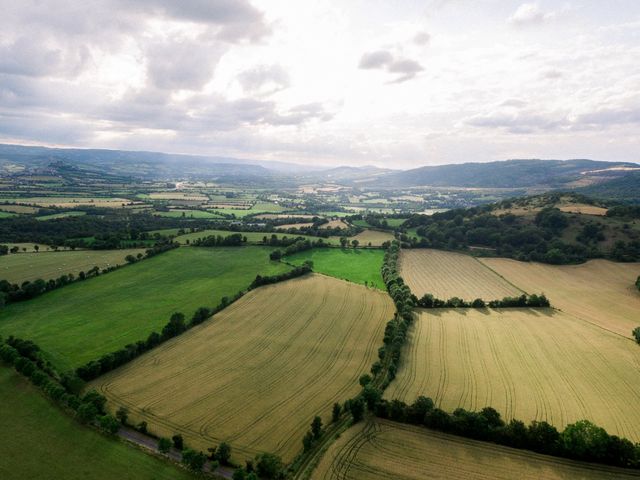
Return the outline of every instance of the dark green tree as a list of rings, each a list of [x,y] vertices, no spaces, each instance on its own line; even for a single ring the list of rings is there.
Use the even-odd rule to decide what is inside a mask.
[[[341,405],[338,403],[334,403],[332,411],[332,422],[336,422],[340,418],[341,410]]]
[[[228,465],[230,461],[231,457],[231,448],[230,444],[226,442],[221,442],[216,451],[215,458],[223,465]]]
[[[262,478],[271,479],[275,479],[282,473],[284,466],[281,459],[277,455],[269,453],[263,453],[256,456],[255,461],[255,469],[258,476]]]
[[[312,434],[314,439],[319,439],[322,434],[322,421],[320,417],[319,416],[315,416],[311,424],[311,432]]]
[[[117,419],[110,415],[104,415],[99,418],[99,424],[101,430],[108,434],[114,435],[119,431],[120,425]]]
[[[165,454],[169,452],[171,448],[173,442],[169,439],[164,437],[159,439],[158,444],[158,451],[161,453]]]
[[[116,417],[120,422],[120,423],[124,425],[127,423],[128,415],[129,412],[127,408],[123,406],[120,406],[116,412]]]
[[[184,447],[184,441],[182,435],[178,434],[177,434],[173,436],[172,437],[173,446],[178,450],[182,450]]]

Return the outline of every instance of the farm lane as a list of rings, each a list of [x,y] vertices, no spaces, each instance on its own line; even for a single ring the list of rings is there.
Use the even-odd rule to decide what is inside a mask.
[[[166,457],[178,463],[181,463],[181,455],[179,451],[173,448],[165,455],[159,452],[157,444],[157,440],[149,436],[127,427],[121,427],[118,432],[118,436],[127,441],[135,444],[143,448],[151,451],[161,456]],[[228,467],[218,466],[213,473],[223,478],[232,479],[234,469]],[[210,465],[208,461],[204,469],[210,472]]]

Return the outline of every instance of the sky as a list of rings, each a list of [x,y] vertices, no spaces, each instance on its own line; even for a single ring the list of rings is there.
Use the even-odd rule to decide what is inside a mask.
[[[640,1],[632,0],[511,1],[507,0],[123,0],[0,0],[0,143],[158,151],[293,162],[310,165],[373,165],[392,168],[524,158],[587,158],[616,161],[640,161]]]

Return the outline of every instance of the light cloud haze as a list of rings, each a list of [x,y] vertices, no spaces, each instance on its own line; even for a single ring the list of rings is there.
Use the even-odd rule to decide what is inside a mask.
[[[312,164],[371,164],[396,168],[424,165],[519,158],[588,158],[622,161],[640,161],[640,2],[633,0],[514,1],[504,0],[371,1],[367,0],[181,0],[47,0],[0,1],[0,142],[160,151],[231,156]]]

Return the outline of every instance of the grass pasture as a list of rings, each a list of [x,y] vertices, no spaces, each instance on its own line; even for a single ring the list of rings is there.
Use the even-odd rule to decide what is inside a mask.
[[[310,260],[314,263],[313,270],[320,273],[359,284],[366,284],[382,290],[386,289],[381,274],[381,270],[384,254],[383,250],[323,248],[301,252],[285,257],[286,261],[296,265],[302,265],[306,260]]]
[[[10,204],[0,204],[0,211],[21,214],[32,214],[37,212],[38,208],[29,206]]]
[[[401,275],[414,294],[420,298],[425,294],[429,293],[438,298],[447,299],[455,296],[470,301],[478,297],[488,301],[522,294],[521,290],[512,285],[490,269],[471,256],[457,253],[431,249],[408,249],[401,252],[400,261],[400,271]],[[529,293],[540,293],[541,290],[535,290]]]
[[[632,329],[640,325],[640,292],[633,286],[640,273],[640,263],[619,263],[597,259],[578,265],[568,265],[558,266],[536,263],[519,262],[514,260],[494,258],[486,258],[481,261],[502,276],[527,292],[534,293],[544,292],[549,298],[553,306],[560,309],[565,313],[624,336],[630,337]]]
[[[49,207],[72,208],[79,206],[87,206],[111,208],[118,208],[131,203],[131,200],[125,198],[97,197],[69,197],[43,196],[41,197],[23,197],[4,199],[4,201],[19,204],[31,206]]]
[[[420,395],[432,397],[437,406],[451,412],[459,407],[476,411],[486,406],[493,406],[507,419],[516,418],[527,423],[533,420],[544,420],[560,428],[581,419],[587,419],[603,427],[611,434],[626,437],[635,442],[640,441],[640,410],[636,407],[640,402],[640,348],[631,341],[553,309],[511,309],[489,310],[465,309],[421,310],[409,333],[409,341],[397,377],[385,392],[385,398],[397,398],[411,403]]]
[[[198,210],[190,209],[172,209],[168,211],[158,211],[154,212],[155,217],[156,216],[171,218],[183,218],[206,219],[221,219],[222,217],[218,214],[211,211]]]
[[[265,235],[268,239],[275,233],[255,232],[238,232],[221,230],[204,230],[199,232],[189,233],[177,236],[174,240],[182,244],[186,244],[188,239],[191,244],[194,240],[205,238],[212,235],[225,237],[236,233],[240,233],[243,237],[247,237],[247,243],[262,244]],[[281,238],[285,237],[292,238],[302,237],[311,240],[318,240],[319,237],[297,234],[288,234],[276,233],[277,238]],[[324,243],[333,244],[338,244],[338,242],[335,238],[329,237],[331,238],[323,239]],[[270,248],[274,249],[277,247],[272,247]]]
[[[194,477],[176,467],[117,441],[110,439],[80,424],[60,411],[41,395],[38,390],[11,369],[0,366],[0,426],[0,443],[2,450],[0,461],[0,477],[4,480],[79,480],[83,479],[108,480],[118,479],[127,480],[186,480]]]
[[[268,260],[269,249],[258,247],[230,247],[226,248],[179,248],[107,274],[55,290],[31,300],[8,305],[0,311],[0,336],[14,335],[36,341],[60,370],[76,367],[138,340],[145,339],[151,331],[160,331],[173,312],[181,311],[189,318],[199,306],[216,306],[223,296],[231,296],[248,286],[257,274],[268,275],[286,271],[290,267]]]
[[[309,276],[259,288],[252,291],[208,321],[165,343],[130,363],[94,381],[89,387],[95,387],[107,397],[109,409],[115,410],[120,404],[128,407],[134,420],[148,422],[150,431],[166,437],[181,432],[187,444],[204,451],[224,439],[232,444],[236,462],[253,457],[258,451],[271,451],[290,461],[301,448],[301,440],[314,416],[321,415],[325,424],[329,421],[333,402],[341,402],[359,392],[358,377],[367,371],[377,355],[386,322],[393,314],[393,304],[386,294],[319,275]]]
[[[65,212],[35,217],[37,220],[44,221],[52,220],[69,217],[86,215],[86,212],[82,211],[68,211],[70,212]]]
[[[82,271],[86,271],[96,266],[102,269],[107,267],[126,263],[125,257],[130,254],[135,256],[139,253],[144,254],[144,249],[125,249],[121,250],[86,250],[13,254],[0,257],[0,279],[4,279],[12,283],[20,284],[25,281],[32,281],[40,278],[46,280],[57,278],[64,274],[72,273],[76,275]]]
[[[346,432],[330,447],[321,460],[312,477],[317,480],[406,480],[441,479],[453,480],[482,479],[510,480],[516,478],[523,480],[565,480],[570,479],[593,480],[627,480],[640,478],[640,473],[622,469],[572,461],[551,457],[440,433],[423,428],[380,420],[357,424]]]

